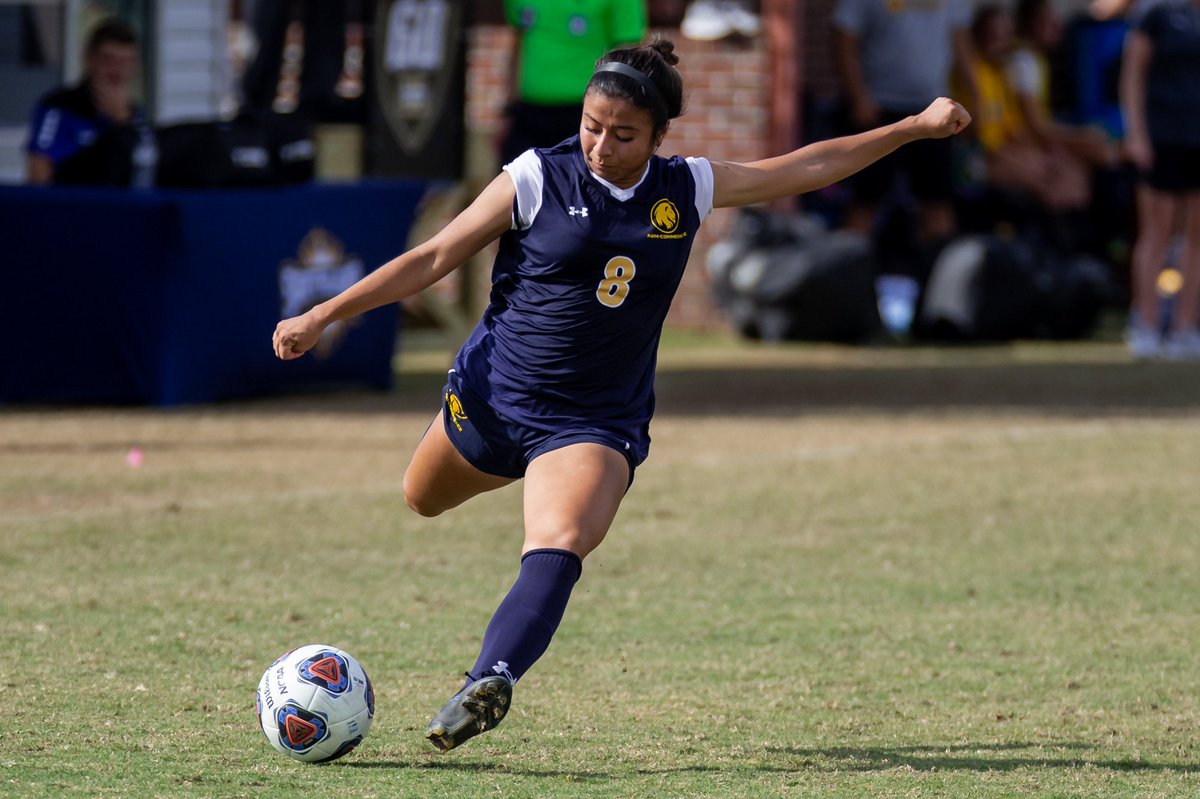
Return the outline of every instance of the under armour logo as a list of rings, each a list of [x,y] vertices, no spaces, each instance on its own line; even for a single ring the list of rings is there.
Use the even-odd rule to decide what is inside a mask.
[[[588,218],[589,209],[586,207],[577,208],[573,206],[569,206],[569,215],[574,216],[578,215],[584,218]]]

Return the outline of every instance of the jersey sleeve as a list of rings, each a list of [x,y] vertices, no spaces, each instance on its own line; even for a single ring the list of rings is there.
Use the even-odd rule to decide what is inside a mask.
[[[949,7],[951,29],[955,31],[965,31],[969,29],[973,13],[973,4],[964,0],[950,0]]]
[[[867,27],[869,14],[867,4],[862,0],[837,0],[831,16],[832,25],[837,30],[859,37]]]
[[[633,44],[640,43],[645,36],[647,25],[646,5],[644,0],[614,0],[610,9],[610,31],[611,35],[610,46]]]
[[[1167,12],[1161,11],[1166,4],[1156,3],[1152,4],[1144,2],[1137,2],[1130,16],[1131,29],[1139,31],[1153,39],[1162,33],[1162,22]]]
[[[542,163],[536,152],[530,148],[511,162],[503,167],[513,181],[516,188],[516,202],[511,229],[520,230],[530,228],[542,204],[544,177]]]
[[[686,161],[695,182],[695,198],[694,202],[701,223],[713,209],[714,182],[713,171],[709,160],[701,157],[687,157]]]
[[[1012,88],[1019,96],[1034,97],[1038,94],[1038,67],[1034,55],[1026,49],[1018,49],[1010,58],[1006,66],[1006,74]]]
[[[30,136],[25,149],[31,154],[46,156],[56,162],[65,157],[67,147],[64,132],[64,112],[60,108],[39,104],[34,113],[31,124]]]

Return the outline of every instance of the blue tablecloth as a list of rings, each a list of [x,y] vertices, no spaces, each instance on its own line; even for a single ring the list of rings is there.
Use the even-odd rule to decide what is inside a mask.
[[[284,363],[273,357],[270,337],[280,317],[324,298],[356,275],[372,269],[402,251],[425,184],[413,182],[372,182],[340,185],[315,184],[283,189],[202,192],[0,187],[0,327],[5,345],[0,349],[0,402],[182,404],[261,395],[326,384],[357,384],[384,389],[392,384],[391,360],[399,321],[396,305],[371,311],[326,340],[327,352]]]

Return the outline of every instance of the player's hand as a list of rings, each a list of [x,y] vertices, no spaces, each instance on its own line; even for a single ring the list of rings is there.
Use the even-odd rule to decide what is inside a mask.
[[[297,358],[315,346],[326,325],[318,321],[312,311],[299,316],[283,320],[279,322],[273,336],[273,346],[275,354],[282,360],[291,360]]]
[[[944,138],[959,133],[971,123],[971,116],[962,105],[948,98],[939,97],[914,118],[917,129],[917,135],[921,138]]]

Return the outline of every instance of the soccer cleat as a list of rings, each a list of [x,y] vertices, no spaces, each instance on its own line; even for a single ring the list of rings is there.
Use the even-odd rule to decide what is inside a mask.
[[[511,705],[512,681],[503,675],[490,675],[472,682],[450,700],[434,717],[426,730],[425,737],[436,747],[443,752],[454,748],[470,738],[499,725],[506,715]]]

